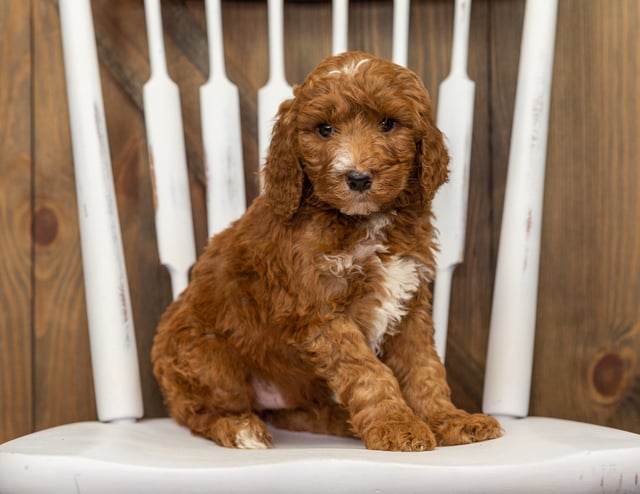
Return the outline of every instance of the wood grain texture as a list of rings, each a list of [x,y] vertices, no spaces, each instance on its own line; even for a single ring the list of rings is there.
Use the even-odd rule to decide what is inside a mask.
[[[635,0],[562,0],[559,12],[546,185],[535,367],[531,409],[532,414],[577,419],[640,432],[640,276],[640,203],[638,199],[640,56],[640,4]],[[61,423],[95,418],[84,301],[75,191],[56,0],[27,2],[6,2],[0,6],[0,207],[0,270],[0,296],[4,309],[0,317],[0,440]],[[453,283],[447,366],[455,403],[474,411],[480,408],[492,293],[507,165],[525,0],[486,0],[473,3],[468,73],[476,86],[467,243],[464,264],[457,269]],[[171,296],[169,277],[158,261],[141,94],[149,72],[143,1],[92,0],[115,183],[134,313],[146,416],[166,415],[150,369],[149,354],[156,324]],[[198,253],[206,243],[205,185],[198,90],[209,74],[203,0],[164,0],[162,5],[169,73],[180,86]],[[267,8],[264,0],[223,0],[222,9],[227,75],[239,87],[247,197],[250,202],[258,194],[257,92],[268,78]],[[409,66],[421,75],[436,105],[439,84],[449,71],[454,4],[451,0],[414,0],[411,5]],[[299,83],[316,63],[331,52],[331,2],[285,1],[285,66],[289,83]],[[349,48],[391,56],[392,2],[355,0],[349,4]]]
[[[0,443],[31,431],[33,427],[32,403],[31,302],[31,180],[32,159],[31,150],[31,30],[30,23],[31,7],[29,2],[3,2],[0,6]]]
[[[560,3],[551,117],[541,264],[540,291],[543,297],[539,305],[536,361],[532,402],[533,413],[573,418],[616,426],[640,432],[640,232],[640,200],[637,192],[640,185],[640,100],[640,4],[633,0],[610,2],[602,0],[588,2],[589,8],[575,0]]]
[[[33,317],[34,329],[33,369],[34,375],[34,428],[40,429],[68,422],[95,418],[95,411],[83,286],[74,176],[67,108],[64,70],[57,3],[53,0],[42,0],[33,3],[33,25],[34,89],[33,93],[34,177],[33,195],[34,213],[34,231],[38,232],[34,239]]]

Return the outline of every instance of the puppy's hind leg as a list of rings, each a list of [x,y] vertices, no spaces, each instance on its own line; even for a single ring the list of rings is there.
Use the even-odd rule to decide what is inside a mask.
[[[155,340],[153,351],[154,373],[160,385],[171,416],[178,422],[189,427],[193,433],[206,437],[225,447],[249,449],[262,449],[271,447],[271,438],[264,423],[252,410],[254,395],[253,389],[248,381],[246,370],[236,349],[223,339],[210,334],[198,333],[195,328],[186,328],[182,331],[175,331],[162,326]]]

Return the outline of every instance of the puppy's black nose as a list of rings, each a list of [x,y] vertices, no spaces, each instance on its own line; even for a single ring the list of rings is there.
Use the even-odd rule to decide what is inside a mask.
[[[372,183],[372,179],[369,174],[356,171],[350,171],[347,176],[347,183],[349,188],[354,191],[363,192],[367,190],[371,187]]]

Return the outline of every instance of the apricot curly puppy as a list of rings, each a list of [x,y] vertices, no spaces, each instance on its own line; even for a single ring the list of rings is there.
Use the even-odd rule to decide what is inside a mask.
[[[439,445],[461,444],[499,437],[500,425],[491,417],[469,414],[452,406],[444,368],[434,350],[429,287],[434,265],[430,203],[437,188],[446,180],[448,157],[440,131],[434,125],[428,93],[415,73],[387,61],[357,51],[325,59],[294,92],[294,98],[281,105],[264,171],[265,189],[241,219],[212,239],[194,268],[190,285],[162,316],[152,353],[154,371],[171,414],[179,423],[225,447],[266,448],[272,444],[264,419],[281,428],[361,437],[367,448],[397,451],[423,451]]]

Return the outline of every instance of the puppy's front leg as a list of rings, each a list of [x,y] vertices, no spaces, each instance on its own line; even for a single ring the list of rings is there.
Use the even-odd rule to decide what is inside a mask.
[[[494,418],[480,413],[470,414],[456,407],[451,401],[451,393],[446,378],[445,368],[437,354],[433,342],[433,332],[431,318],[428,312],[427,292],[424,288],[416,298],[415,304],[403,319],[399,329],[385,344],[383,351],[383,360],[395,374],[400,384],[404,398],[414,411],[431,426],[440,446],[464,444],[496,438],[501,435],[501,426]]]
[[[435,437],[428,425],[416,416],[403,399],[398,383],[390,369],[377,358],[367,344],[365,336],[353,322],[347,319],[338,319],[310,331],[301,343],[302,348],[313,364],[318,375],[325,379],[342,403],[348,408],[353,427],[369,449],[400,451],[421,451],[434,449],[436,443]]]

